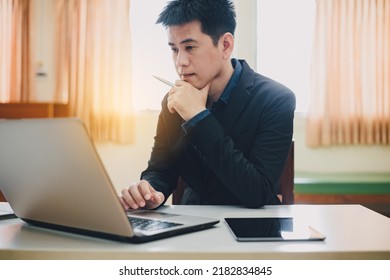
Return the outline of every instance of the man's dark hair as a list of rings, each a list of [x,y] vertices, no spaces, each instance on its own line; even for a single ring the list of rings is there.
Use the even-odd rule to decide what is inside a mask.
[[[214,45],[217,45],[219,38],[227,32],[229,32],[234,35],[236,24],[236,16],[233,3],[229,0],[174,0],[169,3],[160,14],[156,24],[161,23],[165,28],[174,25],[180,25],[195,21],[199,21],[201,24],[201,28],[202,32],[208,35],[212,38]]]

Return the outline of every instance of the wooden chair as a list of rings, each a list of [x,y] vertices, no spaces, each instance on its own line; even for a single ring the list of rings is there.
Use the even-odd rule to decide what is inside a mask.
[[[294,164],[294,141],[292,141],[290,149],[287,160],[282,173],[279,185],[279,192],[278,196],[282,203],[283,204],[287,205],[294,204],[294,169],[295,171]]]
[[[279,192],[278,196],[281,202],[286,205],[294,204],[294,140],[291,145],[287,160],[280,180],[279,187]],[[177,186],[175,190],[172,195],[172,204],[179,205],[184,192],[184,186],[185,184],[181,177],[179,177]]]

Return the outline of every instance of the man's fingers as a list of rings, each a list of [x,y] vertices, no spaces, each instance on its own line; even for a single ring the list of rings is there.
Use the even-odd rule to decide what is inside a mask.
[[[121,193],[122,195],[122,197],[121,198],[124,204],[126,210],[127,209],[130,207],[130,208],[137,209],[139,206],[133,198],[130,192],[130,188],[123,189]]]
[[[174,107],[174,95],[176,91],[176,89],[175,88],[171,88],[169,92],[169,97],[168,95],[167,103],[168,109],[170,113],[175,113],[176,111]]]
[[[128,210],[130,207],[128,203],[124,200],[122,196],[119,196],[120,203],[121,203],[123,208],[126,210]]]
[[[144,200],[150,200],[152,196],[155,191],[146,180],[141,180],[138,184],[138,189]]]
[[[156,205],[157,203],[157,206],[161,204],[164,200],[165,199],[164,195],[160,192],[154,191],[151,196],[151,201],[153,201]]]
[[[174,107],[174,102],[168,98],[168,101],[167,106],[170,113],[175,113],[176,111]]]
[[[150,199],[151,197],[150,187],[149,183],[145,181],[142,181],[140,182],[134,186],[129,188],[129,191],[132,197],[138,205],[140,207],[145,207],[146,203],[146,201]]]
[[[157,191],[150,185],[148,181],[142,179],[140,182],[132,184],[129,188],[123,189],[121,193],[120,201],[125,210],[128,210],[129,208],[136,209],[141,208],[152,209],[157,207],[164,202],[165,197],[163,193]]]

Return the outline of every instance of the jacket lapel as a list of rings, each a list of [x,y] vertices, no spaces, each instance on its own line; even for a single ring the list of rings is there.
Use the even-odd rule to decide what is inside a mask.
[[[255,73],[248,65],[244,60],[240,60],[243,68],[240,80],[238,84],[234,89],[231,94],[230,99],[222,115],[221,120],[221,124],[227,134],[235,123],[238,117],[240,116],[247,106],[247,103],[250,102],[250,93],[249,89],[253,86],[254,77]]]

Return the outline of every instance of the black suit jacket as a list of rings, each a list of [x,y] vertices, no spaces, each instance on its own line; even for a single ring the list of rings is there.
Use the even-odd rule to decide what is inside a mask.
[[[171,114],[167,107],[167,95],[162,102],[162,110],[159,116],[155,140],[147,169],[142,173],[141,178],[147,180],[156,189],[164,193],[166,199],[176,187],[178,176],[182,176],[188,187],[181,203],[186,204],[243,205],[249,207],[260,207],[267,204],[277,204],[278,183],[292,142],[294,112],[295,108],[295,96],[288,88],[268,78],[254,72],[245,61],[240,61],[243,67],[241,76],[238,84],[233,90],[221,117],[217,118],[212,114],[200,121],[186,135],[181,126],[185,122],[177,113]]]

